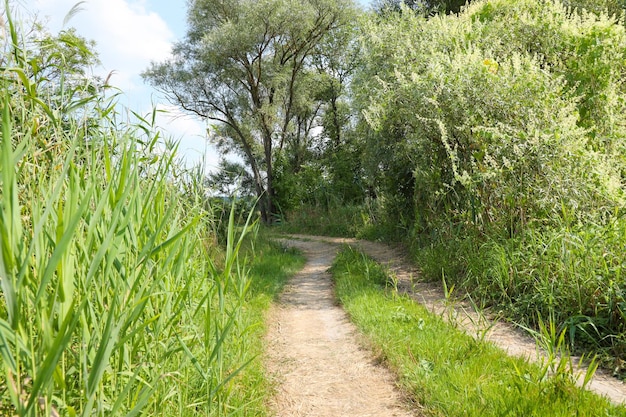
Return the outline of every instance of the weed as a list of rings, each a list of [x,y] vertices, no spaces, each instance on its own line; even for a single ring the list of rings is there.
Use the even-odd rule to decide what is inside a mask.
[[[541,370],[534,382],[539,383],[550,379],[553,383],[563,383],[570,384],[579,381],[583,389],[586,387],[593,377],[598,367],[597,356],[594,355],[588,362],[587,367],[583,366],[586,358],[583,354],[579,361],[578,366],[574,366],[571,356],[570,350],[566,340],[566,335],[569,330],[565,327],[559,330],[552,316],[546,323],[539,315],[538,320],[539,328],[537,331],[524,326],[520,326],[531,334],[535,339],[540,350],[539,353],[541,358],[540,367]]]

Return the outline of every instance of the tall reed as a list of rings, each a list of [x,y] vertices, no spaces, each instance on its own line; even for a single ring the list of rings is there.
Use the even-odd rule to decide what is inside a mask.
[[[213,223],[200,191],[182,193],[180,172],[175,165],[175,146],[165,146],[148,119],[140,118],[121,126],[116,104],[86,86],[63,87],[62,78],[53,98],[44,94],[32,75],[35,69],[6,5],[10,47],[2,58],[0,101],[0,415],[30,416],[228,415],[230,382],[249,360],[238,341],[245,335],[239,316],[248,287],[245,268],[237,254],[249,223],[237,239],[232,214],[224,262],[218,266],[210,257],[216,252]]]

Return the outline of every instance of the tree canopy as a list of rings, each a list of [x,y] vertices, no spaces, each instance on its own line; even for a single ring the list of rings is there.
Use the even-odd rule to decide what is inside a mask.
[[[312,70],[312,57],[320,52],[317,47],[326,37],[346,24],[354,15],[354,6],[350,0],[266,0],[253,2],[232,0],[195,0],[190,3],[188,16],[189,28],[184,40],[175,45],[172,60],[154,64],[142,75],[153,85],[167,94],[170,100],[187,111],[211,121],[210,136],[222,151],[238,153],[244,160],[253,175],[256,193],[261,199],[262,220],[269,223],[276,211],[275,202],[274,165],[276,156],[284,147],[290,135],[298,134],[298,117],[305,117],[310,108],[303,104],[309,95],[308,73]]]

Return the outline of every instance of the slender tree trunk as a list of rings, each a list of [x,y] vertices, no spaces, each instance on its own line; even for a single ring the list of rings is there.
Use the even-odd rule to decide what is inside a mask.
[[[274,222],[275,218],[274,214],[277,214],[276,210],[275,201],[275,192],[273,184],[273,180],[268,172],[267,188],[266,192],[267,200],[267,209],[268,213],[267,214],[268,218],[266,224],[270,225]]]
[[[264,125],[265,142],[264,146],[266,163],[266,173],[267,177],[266,182],[266,194],[265,192],[266,208],[267,211],[266,216],[265,223],[269,225],[273,223],[276,212],[274,203],[275,199],[275,192],[273,182],[272,136],[271,130]]]

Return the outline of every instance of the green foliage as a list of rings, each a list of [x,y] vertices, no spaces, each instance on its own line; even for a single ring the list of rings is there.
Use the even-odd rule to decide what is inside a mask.
[[[44,87],[53,84],[59,85],[62,81],[69,84],[88,79],[88,69],[99,63],[97,55],[94,51],[95,43],[88,41],[77,34],[75,29],[62,30],[56,37],[48,33],[43,28],[39,28],[32,45],[33,51],[29,58],[29,63],[33,73],[33,77],[38,86]]]
[[[448,14],[453,13],[459,13],[462,7],[471,2],[471,0],[376,0],[373,5],[378,14],[382,14],[402,12],[403,10],[410,10],[425,15],[440,13],[444,13]]]
[[[623,263],[618,260],[625,244],[623,230],[626,119],[624,82],[626,30],[619,20],[601,13],[569,9],[558,1],[517,0],[511,1],[490,0],[473,3],[458,16],[435,16],[427,18],[411,13],[372,16],[362,30],[363,64],[356,73],[354,83],[355,101],[371,129],[365,135],[364,174],[374,191],[368,235],[383,235],[406,240],[414,247],[418,262],[429,279],[440,280],[443,273],[452,285],[473,291],[483,302],[507,311],[513,319],[536,327],[535,317],[554,317],[560,330],[566,329],[567,340],[578,348],[606,349],[612,356],[620,357],[624,352]]]
[[[349,237],[357,235],[362,229],[366,228],[368,222],[368,218],[361,205],[339,205],[331,204],[328,206],[302,206],[297,210],[289,213],[287,221],[279,224],[279,230],[288,233],[304,233],[317,235],[340,236],[345,236]]]
[[[226,415],[233,416],[268,415],[267,406],[273,392],[273,387],[267,377],[267,373],[262,358],[266,348],[266,328],[264,324],[269,306],[277,297],[282,290],[288,278],[300,269],[304,263],[304,258],[292,250],[286,250],[282,247],[268,240],[262,231],[259,240],[252,245],[244,248],[243,255],[250,258],[250,268],[249,272],[251,285],[246,306],[242,311],[244,318],[241,325],[248,328],[243,343],[233,346],[233,350],[245,349],[247,356],[255,359],[243,371],[234,382],[229,409]]]
[[[503,309],[515,320],[528,326],[537,326],[536,316],[553,317],[561,330],[566,329],[569,342],[572,346],[605,352],[615,359],[605,358],[605,364],[620,374],[624,372],[618,358],[623,357],[625,336],[624,319],[625,306],[622,252],[625,223],[621,217],[607,225],[589,224],[545,230],[534,230],[517,239],[502,240],[490,240],[472,250],[460,250],[466,267],[465,285],[486,303],[498,306]]]
[[[0,415],[30,416],[237,415],[263,414],[268,390],[258,358],[263,346],[260,328],[263,311],[284,282],[287,271],[299,262],[293,255],[273,246],[253,244],[251,216],[236,225],[234,207],[225,217],[223,250],[216,246],[216,221],[204,192],[203,182],[179,169],[175,164],[176,144],[164,143],[153,129],[154,115],[134,119],[122,125],[114,103],[107,103],[99,94],[78,97],[62,87],[68,68],[48,67],[48,73],[59,73],[58,79],[38,79],[29,50],[22,47],[19,26],[8,16],[10,43],[2,58],[0,105]],[[267,262],[278,271],[275,275],[257,277]],[[48,44],[46,48],[65,54],[65,45]],[[264,259],[243,260],[258,254]]]
[[[586,12],[570,12],[559,2],[516,1],[512,2],[490,2],[477,5],[467,12],[467,18],[472,21],[470,42],[479,44],[482,48],[489,47],[495,57],[506,57],[521,51],[537,56],[543,68],[566,82],[568,95],[578,99],[579,125],[591,130],[589,135],[596,150],[610,151],[620,142],[624,135],[623,128],[619,122],[622,112],[624,88],[621,75],[625,67],[624,52],[621,45],[625,36],[625,28],[614,19]]]
[[[276,201],[280,214],[284,217],[290,218],[289,213],[299,210],[306,205],[313,205],[324,204],[326,199],[330,197],[329,186],[328,182],[324,177],[323,168],[317,163],[310,161],[300,164],[297,169],[288,161],[283,157],[279,157],[276,161],[275,181],[277,198]]]
[[[332,268],[338,297],[356,324],[367,336],[381,356],[398,374],[402,385],[420,404],[420,412],[429,416],[571,416],[573,411],[580,416],[625,416],[626,410],[622,407],[613,406],[605,399],[575,386],[575,375],[569,365],[569,359],[555,359],[541,366],[531,364],[520,358],[512,358],[492,345],[461,332],[408,297],[398,296],[392,288],[386,290],[387,275],[383,268],[357,251],[345,248],[338,256]],[[553,329],[545,328],[541,335],[553,349],[560,350],[564,341]]]
[[[318,111],[311,104],[311,61],[318,52],[317,47],[328,34],[337,30],[353,16],[353,6],[350,0],[270,0],[250,2],[223,0],[194,0],[190,5],[188,17],[189,29],[185,40],[175,46],[172,59],[168,62],[153,65],[144,75],[147,80],[167,94],[173,102],[186,110],[216,123],[212,138],[223,152],[235,152],[242,156],[254,179],[256,195],[259,199],[263,222],[271,223],[276,213],[275,200],[275,161],[290,142],[308,144],[312,123]]]
[[[343,205],[352,206],[364,200],[364,188],[360,157],[362,152],[360,143],[349,135],[339,145],[330,146],[320,155],[316,157],[309,152],[307,157],[303,158],[304,162],[295,163],[289,156],[288,152],[282,153],[277,159],[275,165],[276,202],[282,219],[290,222],[299,217],[298,213],[311,207],[320,212],[324,210],[330,211]]]
[[[208,185],[217,195],[224,196],[236,195],[242,197],[251,197],[255,195],[255,187],[254,180],[243,164],[225,159],[221,159],[217,171],[210,173],[207,181]]]
[[[596,146],[597,135],[590,134],[591,125],[599,131],[606,117],[590,115],[584,106],[596,96],[596,88],[584,83],[585,77],[566,68],[556,55],[564,53],[560,47],[531,49],[534,55],[526,53],[535,37],[546,43],[555,41],[552,28],[540,32],[529,26],[527,9],[533,10],[533,16],[554,22],[547,10],[531,6],[529,1],[477,4],[459,17],[433,18],[427,21],[415,16],[396,16],[376,26],[368,44],[371,59],[362,76],[366,117],[374,129],[368,148],[371,169],[377,168],[383,194],[389,201],[398,195],[402,202],[413,201],[404,214],[426,230],[434,228],[442,209],[453,216],[446,216],[451,223],[468,222],[480,228],[494,226],[511,234],[520,232],[528,222],[559,215],[562,205],[574,209],[576,217],[609,209],[621,203],[620,173],[611,162],[616,155]],[[589,16],[577,26],[557,4],[549,9],[573,27],[581,27],[599,19]],[[624,30],[608,21],[602,21],[595,26],[606,26],[624,38]],[[517,6],[520,28],[507,22]],[[611,146],[620,146],[619,132],[613,132]],[[620,108],[605,102],[601,109],[619,112]],[[612,63],[613,54],[607,52],[601,62]],[[379,74],[372,84],[369,74],[374,71]],[[390,211],[403,211],[404,207],[392,207]],[[561,64],[561,71],[545,71],[556,67]],[[588,93],[590,98],[580,98],[581,93]],[[599,71],[596,63],[589,71]],[[600,76],[587,74],[596,81]],[[498,20],[495,10],[504,17]],[[489,10],[489,18],[481,18]]]

